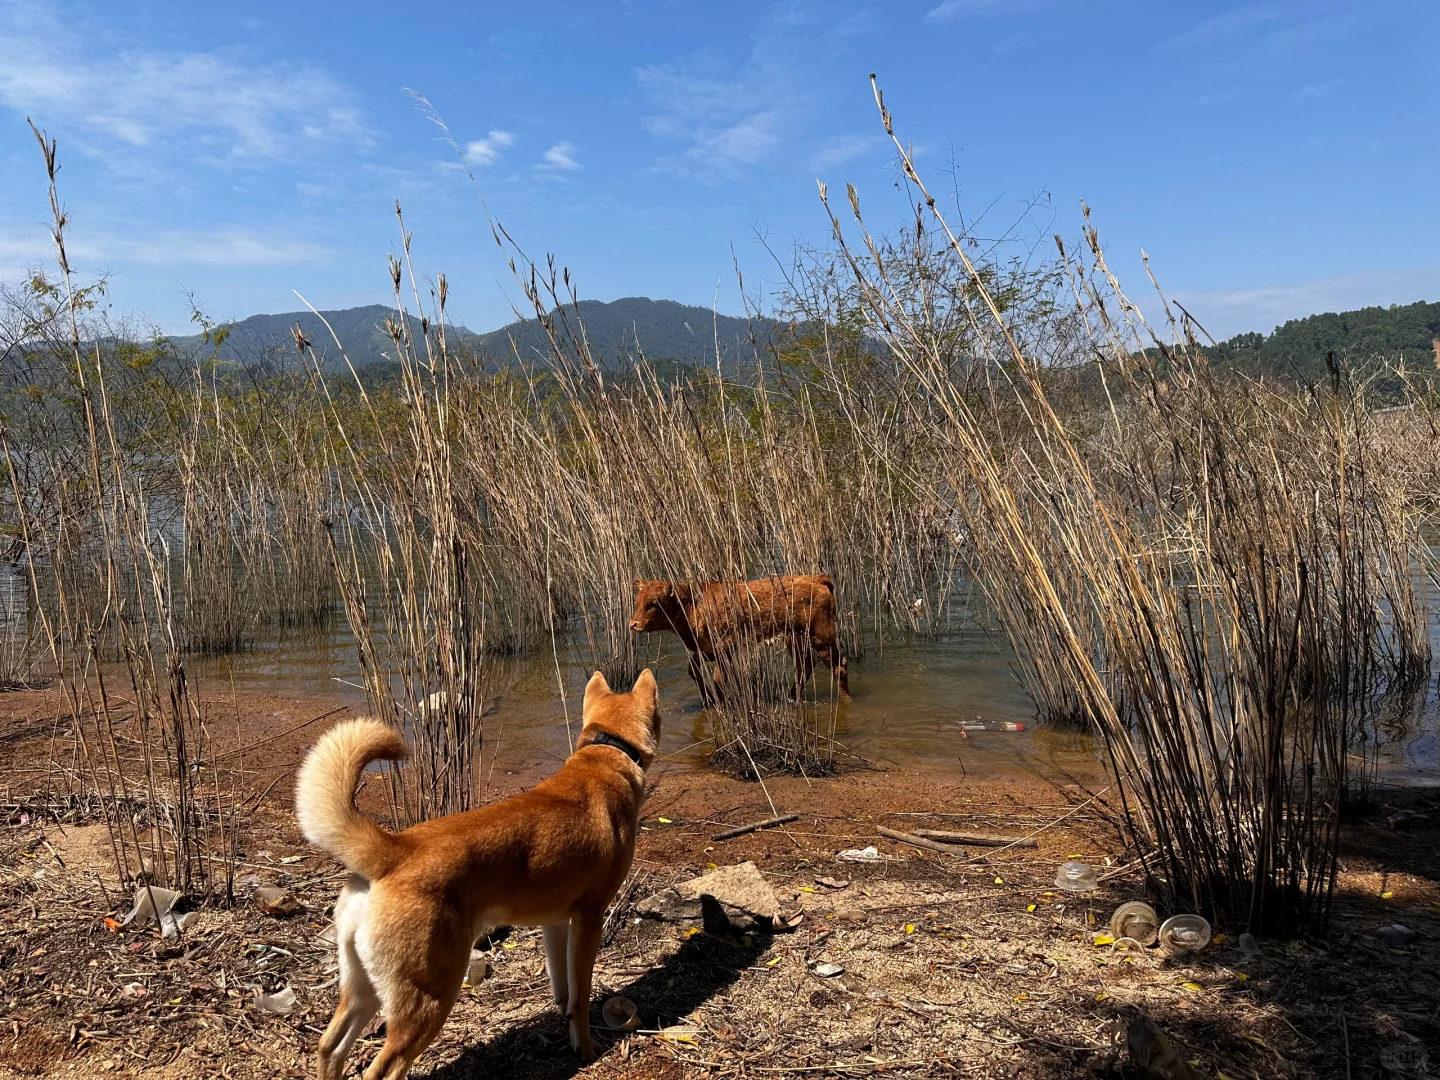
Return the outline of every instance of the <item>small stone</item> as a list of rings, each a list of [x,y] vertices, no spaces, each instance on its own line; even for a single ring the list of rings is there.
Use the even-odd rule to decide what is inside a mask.
[[[1416,932],[1403,924],[1397,923],[1382,927],[1377,931],[1377,935],[1382,939],[1387,946],[1394,948],[1402,948],[1408,945],[1418,936]]]
[[[780,904],[772,888],[753,862],[748,862],[722,867],[654,894],[638,903],[635,910],[640,914],[672,922],[692,921],[701,917],[701,894],[715,897],[731,918],[746,916],[770,923],[779,912]]]

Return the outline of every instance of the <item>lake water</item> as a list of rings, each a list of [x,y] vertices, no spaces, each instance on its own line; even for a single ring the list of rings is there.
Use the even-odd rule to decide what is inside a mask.
[[[832,705],[835,739],[848,753],[882,767],[929,768],[987,776],[1028,775],[1060,782],[1093,781],[1102,770],[1091,737],[1036,727],[1032,705],[1011,672],[1004,634],[968,613],[959,616],[944,637],[891,642],[851,662],[851,702]],[[501,771],[549,770],[568,754],[569,738],[579,729],[579,704],[591,668],[579,652],[562,645],[558,659],[548,652],[494,663],[483,723],[487,749]],[[193,686],[202,696],[223,697],[231,693],[266,692],[340,700],[362,711],[366,704],[353,637],[338,604],[325,625],[302,630],[262,631],[245,651],[216,657],[192,657],[186,665]],[[1433,674],[1426,688],[1405,701],[1391,701],[1375,727],[1381,774],[1387,781],[1440,785],[1440,694]],[[709,751],[707,715],[686,669],[683,649],[672,635],[646,635],[640,657],[657,672],[665,723],[661,754],[678,762],[702,762]],[[0,574],[0,632],[23,625],[26,606],[25,580],[12,572]],[[1001,722],[1024,725],[1024,731],[965,731],[962,723]],[[1440,658],[1440,602],[1430,598],[1432,639]],[[829,686],[824,667],[818,665],[811,695],[823,701]]]

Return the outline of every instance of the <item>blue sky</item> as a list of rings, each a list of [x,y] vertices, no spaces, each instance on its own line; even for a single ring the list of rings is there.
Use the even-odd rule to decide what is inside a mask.
[[[490,208],[534,257],[553,251],[589,299],[644,294],[739,311],[732,257],[745,273],[747,291],[767,292],[778,277],[757,236],[779,251],[827,239],[814,181],[855,182],[875,226],[901,225],[904,210],[866,81],[874,70],[927,178],[959,198],[982,234],[1017,224],[1025,236],[1075,235],[1084,198],[1130,291],[1143,292],[1138,256],[1143,246],[1167,291],[1184,299],[1216,335],[1262,328],[1312,311],[1440,297],[1440,82],[1435,73],[1440,7],[1436,0],[1182,3],[1147,0],[937,0],[428,4],[409,13],[391,3],[85,3],[0,0],[0,276],[11,277],[47,256],[43,175],[26,115],[59,139],[75,263],[111,276],[113,305],[172,331],[185,328],[189,293],[216,319],[297,309],[296,291],[320,308],[388,300],[385,254],[397,248],[393,201],[403,202],[420,269],[448,273],[455,319],[482,330],[507,322],[516,289],[490,238],[473,189],[405,88],[426,94],[463,145]]]

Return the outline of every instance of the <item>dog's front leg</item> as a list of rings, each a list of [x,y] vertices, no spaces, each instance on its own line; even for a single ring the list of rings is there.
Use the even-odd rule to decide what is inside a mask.
[[[544,926],[543,931],[547,970],[554,1000],[558,1008],[565,1012],[569,1001],[568,954],[570,934],[570,922],[564,922]]]
[[[567,1014],[569,1021],[572,1047],[584,1061],[593,1061],[596,1055],[591,1039],[589,1019],[593,969],[600,944],[603,927],[603,912],[595,914],[576,914],[570,923],[568,963],[569,995]]]

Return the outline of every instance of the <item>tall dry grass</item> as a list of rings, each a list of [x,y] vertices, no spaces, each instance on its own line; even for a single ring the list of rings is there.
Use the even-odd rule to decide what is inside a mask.
[[[1183,311],[1160,337],[1121,291],[1088,224],[1083,259],[1061,249],[1084,323],[1092,371],[1047,364],[1042,338],[1022,342],[897,138],[895,148],[917,207],[917,229],[937,235],[963,283],[945,302],[973,326],[974,362],[993,373],[982,390],[956,374],[948,343],[869,233],[853,188],[847,201],[859,238],[852,246],[839,213],[831,212],[836,242],[850,268],[866,330],[932,398],[938,435],[948,447],[949,486],[973,544],[972,564],[1013,644],[1022,679],[1044,715],[1082,719],[1099,731],[1122,788],[1138,855],[1157,889],[1181,903],[1258,931],[1321,924],[1327,915],[1341,815],[1358,778],[1350,763],[1379,692],[1410,683],[1429,669],[1426,617],[1414,573],[1419,546],[1414,494],[1389,456],[1393,445],[1338,369],[1332,386],[1305,390],[1222,381],[1213,373]],[[1055,402],[1080,378],[1100,408],[1061,413]],[[893,138],[892,118],[876,90],[883,123]]]

